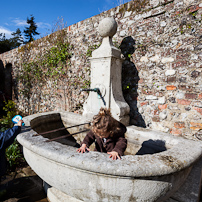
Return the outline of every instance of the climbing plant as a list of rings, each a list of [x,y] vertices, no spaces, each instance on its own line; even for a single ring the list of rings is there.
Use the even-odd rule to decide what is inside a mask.
[[[64,30],[59,30],[59,31],[48,36],[43,40],[43,44],[45,44],[45,49],[44,46],[40,46],[40,42],[31,43],[19,49],[19,52],[21,56],[21,66],[17,76],[20,86],[20,92],[27,101],[28,103],[28,109],[30,106],[30,100],[35,88],[39,92],[46,83],[51,81],[51,82],[56,84],[58,81],[62,81],[62,79],[67,72],[70,64],[70,59],[72,55],[72,50],[73,48],[70,43],[69,43]],[[49,43],[53,47],[48,48]],[[32,52],[35,51],[34,58]],[[38,95],[38,96],[40,100],[40,95]]]
[[[5,102],[5,107],[4,105],[3,109],[6,114],[1,120],[0,118],[0,131],[2,132],[12,127],[13,126],[12,119],[15,115],[16,115],[17,111],[15,103],[11,100],[7,100],[9,101]]]
[[[92,52],[96,49],[100,47],[101,43],[98,44],[90,45],[89,44],[86,54],[87,57],[91,57],[92,56]]]

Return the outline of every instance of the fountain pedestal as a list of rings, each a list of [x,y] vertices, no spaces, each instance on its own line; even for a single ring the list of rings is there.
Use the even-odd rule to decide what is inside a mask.
[[[100,107],[106,107],[111,109],[112,115],[114,118],[126,125],[129,125],[129,113],[130,109],[128,104],[124,100],[122,92],[121,77],[122,66],[121,51],[115,47],[114,47],[112,42],[112,38],[116,32],[117,28],[117,22],[112,18],[106,18],[101,21],[99,25],[98,30],[103,39],[101,46],[97,50],[93,51],[91,61],[91,89],[95,88],[99,88],[102,95],[102,98],[94,92],[90,92],[89,96],[84,105],[84,110],[83,115],[90,119],[96,114],[98,114]]]

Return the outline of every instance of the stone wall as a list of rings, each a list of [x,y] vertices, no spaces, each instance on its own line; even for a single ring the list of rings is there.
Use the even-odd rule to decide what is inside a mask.
[[[113,16],[118,24],[118,30],[113,39],[115,45],[120,47],[124,56],[122,81],[123,85],[123,94],[131,109],[131,124],[163,131],[176,135],[191,138],[202,128],[202,82],[201,78],[202,58],[202,3],[198,0],[174,0],[170,1],[164,0],[134,0],[93,17],[77,23],[64,29],[69,41],[73,47],[73,55],[70,60],[71,66],[66,75],[68,78],[75,79],[75,84],[69,88],[68,79],[56,87],[52,87],[48,82],[43,88],[34,90],[29,101],[25,99],[19,95],[17,101],[19,108],[23,111],[27,111],[29,106],[29,113],[54,110],[62,110],[73,111],[81,113],[83,103],[87,97],[87,93],[79,93],[79,89],[88,85],[90,70],[89,56],[92,49],[101,43],[101,38],[96,31],[100,20],[106,17]],[[14,82],[21,63],[18,48],[9,52],[0,55],[0,59],[4,64],[11,63],[13,70],[13,76]],[[37,50],[46,38],[46,37],[34,42],[36,45],[34,51],[30,54],[34,55]],[[19,86],[16,91],[20,91]],[[30,105],[25,105],[28,101]],[[40,96],[40,99],[35,99]]]

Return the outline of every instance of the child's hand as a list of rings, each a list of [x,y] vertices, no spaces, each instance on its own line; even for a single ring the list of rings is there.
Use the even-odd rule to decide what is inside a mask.
[[[77,152],[81,153],[79,152],[84,153],[85,153],[86,150],[89,151],[91,150],[88,148],[87,148],[86,144],[82,144],[82,145],[78,150],[77,148]]]
[[[113,152],[108,152],[106,153],[111,155],[108,157],[113,159],[111,160],[121,159],[118,153],[118,152],[112,151]]]
[[[22,126],[23,122],[24,124],[23,120],[19,120],[17,124],[17,126],[23,127]]]

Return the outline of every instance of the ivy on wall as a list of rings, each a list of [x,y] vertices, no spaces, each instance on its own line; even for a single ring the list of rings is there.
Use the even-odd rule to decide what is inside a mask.
[[[43,42],[38,41],[34,43],[29,43],[28,45],[24,46],[19,49],[20,59],[21,63],[17,77],[20,87],[20,94],[25,98],[28,103],[28,109],[30,106],[30,100],[35,88],[38,92],[48,83],[46,82],[51,82],[52,88],[57,88],[62,82],[67,81],[71,86],[71,78],[67,76],[70,63],[70,59],[72,55],[73,46],[69,43],[64,31],[65,30],[61,30],[51,35],[47,36]],[[41,96],[39,92],[38,96],[39,100]],[[51,48],[48,48],[50,45],[51,44]],[[66,78],[64,81],[64,77]],[[32,53],[35,52],[35,54]]]

